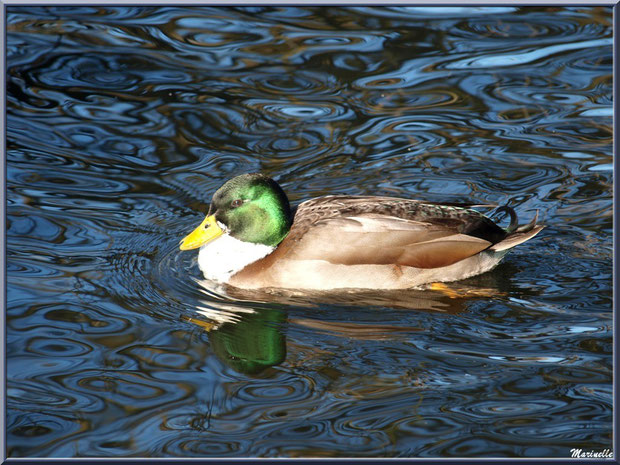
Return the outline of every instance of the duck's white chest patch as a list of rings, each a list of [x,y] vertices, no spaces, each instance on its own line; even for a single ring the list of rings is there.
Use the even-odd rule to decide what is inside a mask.
[[[248,265],[264,257],[273,251],[275,247],[245,242],[238,240],[227,234],[225,234],[199,248],[198,264],[206,279],[221,282],[228,282],[230,277]]]

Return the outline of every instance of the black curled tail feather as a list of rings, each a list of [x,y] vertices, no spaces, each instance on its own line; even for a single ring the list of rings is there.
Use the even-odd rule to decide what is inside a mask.
[[[510,222],[509,226],[505,230],[506,234],[510,234],[518,230],[518,219],[517,215],[515,211],[512,207],[506,206],[501,206],[496,209],[496,212],[505,212],[509,214],[510,218]],[[536,218],[535,217],[534,224],[535,225]]]
[[[528,224],[521,226],[516,229],[516,232],[523,233],[531,231],[537,224],[539,211],[537,209],[534,217]]]

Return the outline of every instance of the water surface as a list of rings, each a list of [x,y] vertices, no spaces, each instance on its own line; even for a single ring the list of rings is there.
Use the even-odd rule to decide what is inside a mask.
[[[609,7],[176,7],[7,7],[7,444],[9,457],[568,457],[572,448],[597,451],[612,447],[612,13]],[[213,191],[232,176],[257,170],[276,178],[294,203],[323,194],[380,194],[437,201],[509,204],[526,222],[538,211],[547,227],[537,238],[516,248],[495,271],[452,285],[453,295],[432,291],[346,294],[246,293],[200,286],[195,253],[179,253],[178,241],[204,218]]]

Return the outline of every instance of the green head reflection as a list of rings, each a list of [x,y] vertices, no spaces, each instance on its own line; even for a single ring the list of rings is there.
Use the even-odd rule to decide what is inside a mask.
[[[225,323],[218,328],[210,332],[209,337],[213,350],[219,359],[238,372],[246,374],[257,374],[272,366],[282,363],[286,357],[286,341],[281,327],[286,318],[283,312],[273,309],[260,309],[255,313],[239,314],[240,319],[234,323]]]

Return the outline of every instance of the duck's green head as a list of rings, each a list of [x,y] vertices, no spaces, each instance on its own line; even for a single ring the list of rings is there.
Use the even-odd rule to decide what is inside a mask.
[[[223,234],[227,234],[241,241],[275,247],[280,243],[289,232],[292,222],[292,215],[286,194],[277,183],[268,177],[260,174],[246,174],[231,179],[214,193],[208,215],[199,227],[182,240],[180,250],[190,250],[201,246]]]

